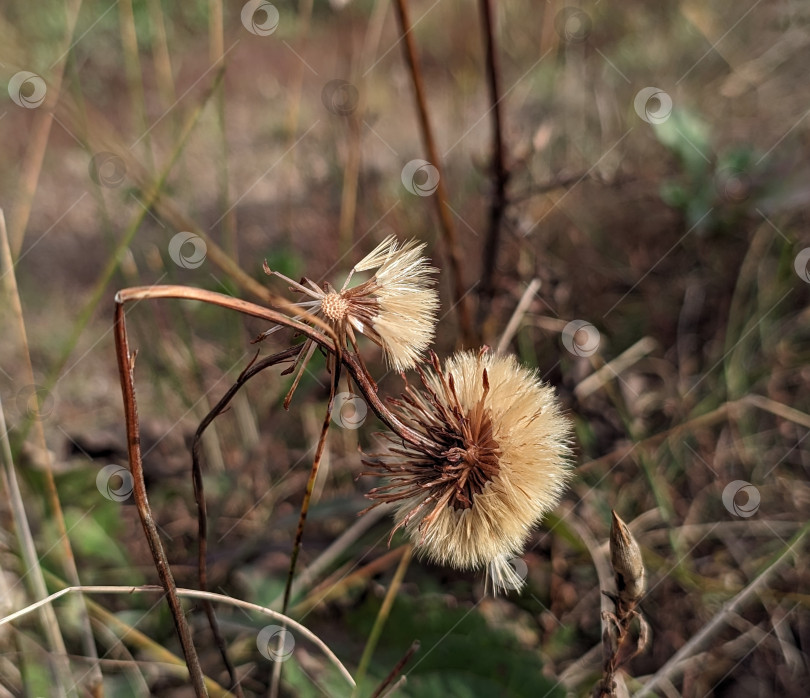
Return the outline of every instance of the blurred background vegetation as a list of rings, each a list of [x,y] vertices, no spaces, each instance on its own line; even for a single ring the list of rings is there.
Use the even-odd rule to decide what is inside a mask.
[[[508,187],[490,300],[480,283],[493,257],[484,252],[493,195],[491,121],[480,16],[473,0],[411,0],[413,31],[461,258],[464,287],[481,342],[496,345],[531,280],[541,281],[507,347],[557,387],[576,428],[577,480],[559,508],[532,537],[524,556],[528,586],[507,598],[484,597],[482,576],[411,562],[375,649],[360,694],[368,696],[418,638],[420,642],[397,696],[589,696],[601,672],[600,566],[606,559],[611,507],[621,514],[641,544],[650,580],[642,610],[652,629],[651,646],[625,668],[631,693],[708,626],[712,632],[661,678],[661,696],[806,696],[810,628],[805,526],[810,510],[810,309],[808,202],[810,6],[799,2],[542,3],[531,0],[494,1]],[[283,284],[262,274],[262,261],[288,275],[342,283],[347,271],[388,233],[425,240],[440,274],[443,306],[435,350],[444,357],[461,343],[434,197],[409,193],[400,176],[407,162],[426,158],[394,11],[384,0],[278,2],[244,22],[242,2],[134,0],[4,1],[0,12],[0,130],[0,203],[7,222],[0,321],[0,393],[5,418],[0,553],[3,616],[72,581],[70,549],[82,584],[129,585],[157,582],[135,507],[96,484],[102,467],[126,464],[126,438],[111,327],[114,292],[126,286],[177,283],[254,299],[243,278],[211,251],[215,244],[251,279],[286,294]],[[328,392],[324,361],[316,356],[287,413],[280,406],[291,380],[272,368],[251,381],[206,437],[204,448],[209,517],[209,587],[223,594],[278,608],[296,522]],[[199,422],[251,360],[263,323],[194,302],[148,301],[128,306],[149,494],[179,586],[196,586],[196,513],[190,476],[189,442]],[[55,601],[55,615],[33,614],[0,627],[0,695],[88,695],[95,676],[87,637],[94,637],[107,696],[190,695],[177,664],[180,651],[168,611],[155,595],[93,596],[88,634],[80,604]],[[371,414],[359,430],[332,428],[298,567],[325,564],[295,595],[291,614],[323,639],[354,672],[404,549],[385,518],[358,529],[356,514],[367,505],[358,446],[371,452],[379,425]],[[257,651],[256,636],[268,619],[218,604],[221,625],[246,695],[266,695],[274,665]],[[282,674],[282,695],[347,695],[346,684],[318,650],[299,637]],[[227,688],[227,678],[200,608],[189,602],[189,617],[207,676]],[[173,262],[168,243],[187,230],[207,240],[209,255],[192,269]],[[753,484],[761,500],[753,516],[739,516],[723,504],[722,493],[735,480]],[[595,327],[598,349],[581,356],[564,346],[562,330],[577,318]],[[403,382],[383,367],[376,347],[361,345],[383,394],[398,394]],[[66,653],[76,687],[55,688],[48,657]],[[283,330],[260,345],[262,355],[288,347],[292,338]],[[658,89],[652,102],[636,99],[645,86]],[[33,82],[14,83],[21,70],[36,74]],[[346,532],[337,556],[322,556]],[[39,107],[36,78],[48,91]]]

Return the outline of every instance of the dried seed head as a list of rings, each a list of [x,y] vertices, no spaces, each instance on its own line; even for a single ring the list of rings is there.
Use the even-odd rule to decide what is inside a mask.
[[[325,316],[330,320],[336,322],[340,322],[344,320],[348,312],[350,305],[348,300],[342,295],[338,293],[333,292],[325,295],[321,302],[321,308]]]
[[[378,502],[395,502],[395,530],[404,526],[419,553],[439,563],[465,569],[487,566],[496,587],[515,588],[522,583],[507,561],[520,553],[534,525],[557,503],[571,475],[568,463],[570,426],[561,411],[552,388],[539,381],[536,373],[520,366],[514,358],[469,352],[457,354],[446,362],[444,372],[434,355],[433,371],[421,372],[424,391],[407,387],[402,399],[394,402],[395,410],[402,421],[425,437],[423,445],[406,444],[389,434],[391,444],[376,462],[366,461],[384,471],[366,474],[389,475],[388,483],[371,491],[368,496]]]
[[[634,604],[640,600],[644,593],[646,585],[644,565],[639,546],[629,529],[619,516],[613,510],[610,537],[610,543],[611,561],[615,574],[619,599],[626,604]]]
[[[355,331],[368,337],[383,349],[388,364],[399,372],[413,367],[432,341],[439,302],[433,275],[437,272],[423,255],[426,246],[413,240],[400,245],[393,235],[388,237],[352,269],[342,290],[336,292],[328,283],[324,291],[307,278],[300,284],[276,272],[267,271],[283,278],[290,283],[293,289],[305,294],[311,299],[297,304],[314,314],[320,313],[334,328],[342,348],[356,344]],[[372,278],[354,287],[348,287],[348,283],[355,272],[376,270]]]

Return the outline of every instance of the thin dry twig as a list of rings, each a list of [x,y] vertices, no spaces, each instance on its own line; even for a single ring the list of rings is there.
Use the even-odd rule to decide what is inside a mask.
[[[333,378],[330,384],[330,395],[309,477],[306,486],[304,497],[302,502],[291,556],[290,565],[282,606],[282,612],[286,613],[289,605],[292,583],[299,554],[309,507],[319,468],[325,448],[338,383],[340,379],[340,369],[341,365],[338,355],[333,372]]]
[[[336,353],[332,379],[330,383],[330,394],[315,454],[301,505],[297,527],[290,559],[290,564],[286,581],[282,606],[282,612],[286,614],[289,604],[293,581],[302,542],[304,529],[311,499],[324,451],[338,384],[340,379],[340,372],[341,364],[340,360],[341,350],[340,343],[335,343]],[[281,673],[281,662],[274,665],[270,693],[270,697],[274,698],[278,695]]]
[[[606,383],[614,378],[619,376],[632,365],[657,348],[658,344],[654,338],[647,336],[639,340],[618,356],[581,381],[574,389],[576,397],[581,400],[595,392]]]
[[[517,331],[524,316],[533,302],[535,295],[540,288],[542,283],[540,279],[534,278],[529,284],[522,295],[496,347],[495,353],[500,354],[504,352]]]
[[[44,456],[45,490],[52,517],[56,524],[64,557],[63,566],[68,577],[75,582],[80,581],[56,485],[39,409],[39,399],[35,391],[28,406],[37,441]],[[35,383],[24,316],[18,288],[10,241],[6,225],[3,209],[0,209],[0,280],[4,281],[10,307],[17,324],[21,343],[25,378],[30,385]],[[47,593],[38,554],[33,540],[18,486],[9,447],[7,469],[8,485],[14,489],[9,492],[15,512],[23,557],[26,562],[35,596],[42,597]],[[55,687],[60,695],[65,695],[63,684],[71,685],[69,663],[59,656],[66,653],[63,636],[54,614],[44,613],[42,619],[44,631],[52,651],[58,655],[52,662],[52,666],[59,679]],[[89,657],[98,658],[86,610],[80,605],[80,615],[84,648]],[[95,687],[101,684],[100,670],[94,668],[91,682]],[[4,426],[2,432],[4,438],[7,433]],[[14,500],[19,498],[19,509]],[[75,695],[75,690],[69,690],[70,695]]]
[[[444,245],[453,285],[454,305],[458,315],[462,341],[465,346],[472,347],[478,343],[470,312],[462,274],[462,260],[456,230],[448,206],[448,197],[441,166],[427,107],[427,99],[417,55],[407,0],[395,0],[395,7],[403,45],[403,50],[411,76],[423,142],[431,165],[439,172],[435,201],[444,238]]]
[[[633,698],[641,698],[654,694],[663,682],[672,680],[679,672],[685,658],[701,650],[725,625],[731,615],[736,614],[755,596],[759,593],[773,575],[791,555],[798,554],[805,539],[810,530],[810,523],[806,523],[784,549],[768,562],[762,571],[741,591],[730,601],[725,604],[720,612],[716,615],[684,644],[655,674]]]
[[[497,53],[495,43],[495,20],[491,0],[479,0],[479,4],[486,59],[486,72],[492,122],[492,161],[491,166],[494,189],[491,196],[489,215],[489,223],[482,261],[482,281],[480,291],[481,300],[478,315],[480,325],[486,325],[491,301],[495,293],[494,278],[501,237],[502,221],[507,203],[506,190],[509,178],[503,141],[500,78]]]
[[[360,686],[365,676],[378,641],[403,580],[412,557],[413,549],[411,545],[406,545],[396,571],[387,591],[368,638],[357,669],[356,680]],[[353,695],[357,695],[356,688]]]
[[[383,695],[384,692],[399,675],[413,656],[420,648],[420,642],[416,639],[402,658],[397,663],[392,670],[371,695],[371,698],[377,698]]]
[[[65,3],[66,31],[62,41],[55,49],[60,52],[60,57],[52,67],[51,79],[47,92],[47,100],[43,108],[36,110],[32,127],[29,135],[16,198],[17,205],[12,213],[9,229],[10,244],[14,258],[19,255],[28,225],[54,118],[54,110],[62,98],[61,87],[70,51],[74,38],[74,32],[83,0],[69,0]]]
[[[195,499],[198,511],[198,578],[201,591],[207,590],[207,549],[208,535],[207,512],[200,456],[201,439],[207,428],[228,406],[241,387],[251,378],[267,368],[296,357],[300,352],[303,345],[298,345],[265,358],[257,363],[253,360],[240,375],[237,380],[204,418],[196,430],[192,444],[192,472]],[[203,606],[215,640],[229,675],[232,690],[239,696],[243,694],[235,669],[231,661],[215,615],[212,603],[203,599]]]
[[[384,505],[362,515],[347,529],[324,550],[313,562],[298,575],[293,584],[291,596],[297,596],[306,588],[353,543],[368,530],[383,518],[391,513],[393,507]],[[283,599],[283,593],[269,605],[274,608]]]

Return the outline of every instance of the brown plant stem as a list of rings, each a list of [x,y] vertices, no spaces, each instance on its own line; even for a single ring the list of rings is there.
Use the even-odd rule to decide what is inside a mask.
[[[299,553],[310,502],[323,453],[325,449],[326,439],[331,419],[337,387],[340,377],[340,363],[336,360],[333,372],[333,378],[330,384],[330,395],[321,431],[301,507],[294,543],[282,606],[282,613],[286,613],[289,605],[292,583]]]
[[[303,534],[311,499],[325,447],[334,404],[335,395],[340,378],[340,344],[336,344],[337,352],[332,370],[332,379],[330,383],[330,394],[316,450],[301,506],[284,593],[282,608],[282,613],[286,614],[289,604],[294,576],[303,538]],[[269,697],[276,698],[279,691],[281,675],[281,661],[274,664]]]
[[[208,590],[207,569],[207,547],[208,537],[207,512],[200,456],[201,439],[205,431],[215,418],[225,410],[241,387],[251,378],[267,368],[295,357],[299,354],[303,345],[297,345],[255,363],[255,358],[240,375],[237,380],[204,418],[196,430],[192,444],[192,474],[195,499],[198,511],[198,577],[200,589],[204,591]],[[231,661],[215,615],[213,605],[209,599],[203,599],[202,603],[213,635],[230,678],[232,691],[239,697],[243,696],[243,692],[239,684],[235,669]]]
[[[404,441],[425,445],[425,438],[395,417],[380,399],[362,361],[352,352],[340,352],[333,330],[318,320],[319,325],[324,326],[325,333],[274,310],[215,292],[175,285],[124,288],[115,295],[115,342],[124,403],[128,443],[128,452],[136,505],[161,583],[166,593],[194,688],[198,696],[207,696],[202,671],[178,595],[172,573],[154,521],[147,497],[141,457],[139,427],[134,384],[134,356],[130,353],[123,310],[125,302],[149,299],[169,298],[197,300],[230,309],[296,330],[300,334],[315,342],[333,355],[338,353],[334,366],[330,400],[310,479],[313,484],[324,446],[339,373],[338,366],[344,365],[376,415]],[[296,545],[300,547],[300,537],[311,491],[309,482],[302,511]],[[201,473],[195,473],[195,488],[201,484]],[[289,596],[289,586],[285,593],[285,609]],[[295,548],[290,572],[294,572]]]
[[[198,698],[207,698],[208,693],[197,654],[165,551],[162,545],[147,497],[142,462],[137,407],[135,398],[134,375],[135,356],[130,353],[126,329],[123,302],[116,296],[114,327],[116,349],[124,406],[127,435],[127,445],[130,468],[133,480],[133,493],[139,515],[162,586],[166,593],[190,676],[191,683]]]
[[[483,326],[488,318],[490,305],[495,292],[494,278],[501,236],[502,221],[506,206],[506,191],[509,175],[506,165],[502,131],[503,133],[501,102],[500,74],[495,43],[495,21],[491,0],[479,0],[479,4],[486,59],[486,74],[492,120],[492,157],[491,170],[494,187],[490,204],[488,230],[483,252],[480,296],[481,300],[478,314],[479,326]]]
[[[420,642],[416,639],[402,658],[397,663],[389,674],[371,695],[371,698],[379,698],[383,693],[393,682],[402,671],[406,665],[420,648]]]
[[[194,300],[210,303],[287,327],[314,341],[328,352],[335,353],[335,333],[317,317],[307,316],[307,322],[315,321],[324,328],[323,332],[272,309],[263,307],[234,297],[211,291],[177,285],[155,285],[123,289],[116,294],[116,303],[121,304],[137,300],[167,298]],[[379,397],[370,377],[361,362],[353,352],[342,352],[341,361],[356,384],[371,408],[384,424],[406,442],[423,446],[431,446],[425,437],[402,422],[393,414]],[[300,308],[290,307],[300,315]]]
[[[456,230],[448,206],[448,197],[441,166],[428,113],[426,95],[413,36],[407,0],[395,0],[395,7],[404,48],[404,53],[413,83],[415,101],[418,113],[422,138],[430,162],[439,172],[435,200],[441,226],[445,251],[449,264],[453,284],[454,306],[457,310],[463,346],[470,348],[478,344],[476,333],[473,327],[461,270],[462,263]]]

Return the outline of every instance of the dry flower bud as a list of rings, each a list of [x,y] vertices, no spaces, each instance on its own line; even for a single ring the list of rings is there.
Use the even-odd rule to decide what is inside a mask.
[[[627,526],[613,510],[610,537],[611,562],[615,573],[619,599],[626,605],[637,603],[643,595],[646,587],[645,572],[640,548]]]

